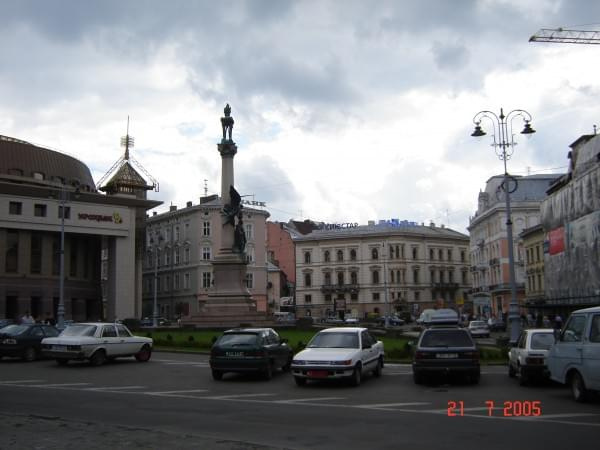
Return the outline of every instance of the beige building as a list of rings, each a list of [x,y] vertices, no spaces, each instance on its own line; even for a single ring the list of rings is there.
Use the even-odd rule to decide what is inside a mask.
[[[425,226],[410,222],[394,220],[360,226],[353,224],[326,226],[309,234],[293,236],[296,249],[296,313],[298,317],[309,316],[318,317],[339,316],[364,317],[369,314],[383,314],[387,311],[405,311],[417,314],[425,308],[438,307],[451,307],[461,310],[464,304],[465,292],[470,288],[469,265],[469,237],[445,227]]]
[[[122,192],[119,178],[112,178],[114,189],[109,196],[97,191],[89,169],[84,163],[68,155],[12,138],[0,135],[0,317],[16,319],[27,311],[40,320],[57,316],[60,291],[60,256],[62,248],[64,256],[64,291],[65,319],[92,320],[137,317],[141,316],[141,290],[137,287],[142,274],[136,272],[139,265],[136,236],[140,224],[136,220],[140,213],[161,203],[145,199],[145,192]]]
[[[156,292],[159,314],[168,318],[198,314],[201,306],[207,301],[209,293],[213,286],[212,259],[218,254],[222,221],[221,213],[223,205],[217,194],[201,198],[199,204],[187,203],[185,208],[178,209],[177,206],[171,206],[169,211],[161,214],[155,213],[147,218],[146,253],[143,271],[143,316],[152,317],[155,291],[154,287],[156,274]],[[244,206],[244,227],[246,235],[246,254],[248,261],[246,282],[258,311],[267,312],[266,219],[270,216],[267,211],[245,207]]]
[[[501,186],[504,175],[492,176],[487,182],[485,191],[479,193],[478,210],[469,222],[472,283],[472,297],[476,313],[485,316],[501,317],[507,314],[511,297],[511,288],[509,278],[508,243],[507,235],[505,198]],[[514,240],[515,276],[518,302],[523,305],[525,294],[525,255],[523,249],[518,244],[518,236],[524,230],[540,224],[540,203],[546,196],[546,191],[550,184],[561,175],[533,175],[531,176],[515,176],[516,190],[511,194],[511,205]]]

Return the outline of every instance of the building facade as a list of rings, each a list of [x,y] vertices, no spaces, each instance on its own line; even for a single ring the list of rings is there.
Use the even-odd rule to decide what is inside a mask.
[[[181,209],[171,206],[169,211],[161,214],[156,213],[147,218],[146,243],[146,252],[143,271],[143,316],[152,317],[155,292],[160,315],[169,318],[197,314],[208,298],[208,294],[213,285],[212,260],[218,253],[222,220],[221,213],[223,206],[220,198],[216,195],[201,198],[200,203],[195,205],[189,202]],[[246,246],[246,254],[248,261],[246,282],[259,311],[266,312],[267,308],[266,220],[270,214],[266,211],[244,207],[244,227],[247,241]]]
[[[64,255],[63,269],[65,318],[76,320],[112,320],[116,318],[139,317],[141,313],[141,290],[137,289],[136,272],[136,231],[139,225],[136,221],[140,210],[144,211],[161,203],[126,194],[104,195],[97,191],[89,169],[83,162],[62,153],[12,138],[0,135],[0,317],[16,319],[28,311],[38,319],[56,318],[60,297],[60,254]],[[102,271],[106,273],[106,283],[102,282]]]
[[[330,227],[307,234],[293,237],[296,248],[296,313],[298,317],[309,316],[321,318],[335,316],[342,318],[347,316],[358,317],[404,311],[417,315],[423,309],[434,307],[450,307],[463,311],[465,295],[470,286],[469,265],[469,238],[464,234],[442,227],[420,225],[395,221],[341,228]]]
[[[511,297],[511,288],[509,278],[508,243],[506,224],[506,211],[504,193],[501,186],[504,180],[504,175],[492,176],[487,182],[485,190],[479,194],[477,211],[470,221],[468,229],[470,233],[470,251],[472,282],[472,297],[476,315],[502,317],[507,315]],[[511,204],[513,231],[513,236],[518,236],[523,230],[540,224],[540,203],[546,196],[546,189],[561,175],[533,175],[512,177],[511,188]],[[517,299],[520,305],[524,305],[525,291],[524,251],[518,244],[518,239],[514,239],[515,279],[517,290]]]
[[[543,300],[545,295],[544,272],[544,250],[545,234],[542,225],[539,224],[535,226],[524,230],[520,235],[522,249],[524,253],[525,275],[525,305],[530,313],[536,312],[536,316],[539,311],[534,311],[539,303]]]

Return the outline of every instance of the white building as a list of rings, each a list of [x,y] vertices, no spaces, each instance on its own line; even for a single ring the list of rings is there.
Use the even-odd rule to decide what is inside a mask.
[[[437,306],[462,308],[466,291],[470,286],[468,250],[470,237],[445,227],[425,226],[410,222],[393,220],[362,226],[344,223],[343,228],[332,226],[293,238],[296,246],[296,312],[298,316],[326,317],[331,315],[361,317],[370,313],[377,314],[402,310],[416,314],[426,308]]]

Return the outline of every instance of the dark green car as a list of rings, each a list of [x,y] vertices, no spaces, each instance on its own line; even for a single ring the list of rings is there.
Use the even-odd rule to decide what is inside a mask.
[[[267,379],[271,379],[275,371],[280,368],[285,371],[289,370],[294,352],[287,344],[287,339],[282,339],[272,328],[245,328],[228,330],[216,341],[211,349],[210,364],[212,371],[212,375],[215,380],[221,380],[225,372],[245,373],[260,373]]]

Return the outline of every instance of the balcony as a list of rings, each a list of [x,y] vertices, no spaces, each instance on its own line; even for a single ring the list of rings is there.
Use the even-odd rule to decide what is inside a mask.
[[[433,289],[442,290],[453,290],[458,289],[459,285],[458,283],[450,282],[432,282],[431,285]]]
[[[321,292],[326,293],[324,294],[331,293],[357,293],[359,290],[359,284],[325,284],[321,286]]]

